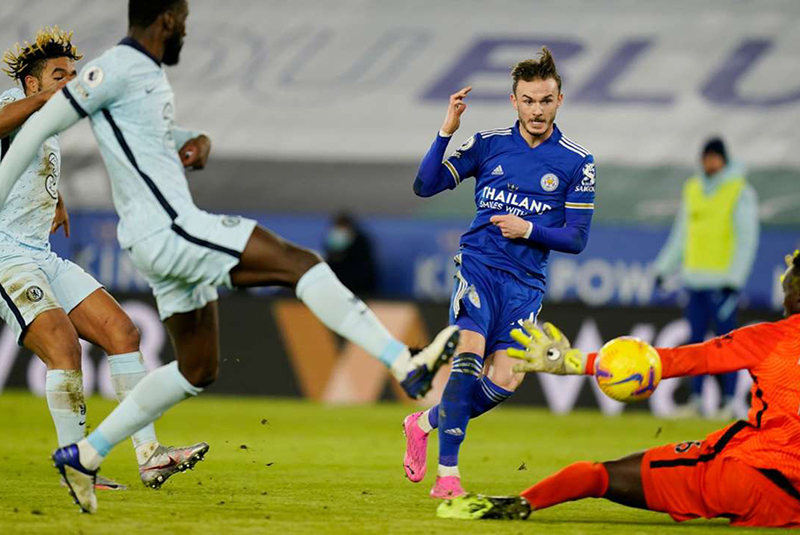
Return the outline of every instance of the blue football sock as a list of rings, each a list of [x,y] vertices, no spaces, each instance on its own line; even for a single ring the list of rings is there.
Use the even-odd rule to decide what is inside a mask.
[[[458,466],[458,453],[465,436],[467,425],[470,418],[473,394],[483,369],[483,357],[473,353],[461,353],[454,358],[451,373],[439,406],[439,466],[452,467]]]
[[[493,383],[488,377],[484,376],[479,379],[479,388],[475,388],[473,392],[470,419],[475,418],[487,412],[506,400],[514,393],[503,388]],[[435,405],[427,411],[428,422],[431,428],[436,429],[439,425],[439,405]]]
[[[475,389],[472,399],[472,403],[471,418],[475,418],[487,412],[506,400],[514,393],[497,385],[484,375],[479,382],[479,387]]]

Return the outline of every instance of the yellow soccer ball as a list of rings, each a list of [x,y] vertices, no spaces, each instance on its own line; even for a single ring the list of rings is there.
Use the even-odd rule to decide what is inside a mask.
[[[596,381],[602,391],[611,398],[623,402],[630,402],[648,398],[655,390],[661,380],[662,372],[662,363],[657,351],[649,344],[638,338],[623,335],[606,343],[599,351],[596,359],[594,368]]]

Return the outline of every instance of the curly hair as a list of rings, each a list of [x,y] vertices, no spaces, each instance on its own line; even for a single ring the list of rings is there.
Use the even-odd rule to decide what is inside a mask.
[[[556,65],[553,56],[547,47],[542,47],[538,60],[530,59],[521,61],[515,65],[511,72],[511,76],[513,81],[512,88],[515,95],[517,86],[520,80],[528,81],[554,79],[557,83],[559,93],[561,92],[562,84],[561,78],[557,71]]]
[[[8,49],[3,56],[3,62],[8,66],[2,70],[10,77],[18,81],[24,86],[24,81],[27,76],[33,76],[40,79],[42,71],[47,61],[54,58],[65,57],[77,61],[83,57],[72,43],[73,32],[66,33],[57,26],[40,28],[32,44],[25,41],[23,45],[16,43],[13,49]]]

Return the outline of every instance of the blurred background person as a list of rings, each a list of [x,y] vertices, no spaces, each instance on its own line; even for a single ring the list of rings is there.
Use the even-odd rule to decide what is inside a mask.
[[[656,284],[663,288],[665,279],[676,272],[680,272],[682,283],[688,291],[689,299],[685,312],[691,328],[690,344],[702,342],[712,325],[715,334],[722,335],[736,328],[740,293],[749,278],[755,258],[759,237],[758,200],[755,190],[746,180],[742,166],[730,160],[723,140],[715,136],[704,144],[701,156],[701,172],[689,178],[684,184],[682,201],[667,241],[656,259]],[[737,377],[736,372],[717,376],[721,390],[721,405],[711,417],[731,420],[736,415],[734,399]],[[680,417],[698,416],[701,412],[701,395],[704,376],[691,378],[691,392],[688,402],[676,414]]]
[[[369,238],[359,227],[353,217],[347,213],[340,213],[334,217],[325,241],[325,258],[331,268],[340,280],[358,296],[370,296],[375,294],[377,289],[376,278],[376,272],[372,246]]]

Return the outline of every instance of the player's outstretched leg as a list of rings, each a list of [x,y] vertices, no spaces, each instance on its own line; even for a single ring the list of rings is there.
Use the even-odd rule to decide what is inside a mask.
[[[644,493],[641,473],[642,453],[637,453],[619,460],[603,463],[578,462],[571,465],[522,492],[519,496],[493,497],[470,494],[444,502],[436,509],[439,517],[471,520],[478,519],[526,519],[532,511],[541,510],[561,503],[588,498],[604,498],[628,506],[647,509]]]
[[[81,337],[100,347],[108,354],[112,383],[118,401],[122,402],[147,374],[142,354],[139,350],[140,336],[138,329],[113,297],[101,288],[92,293],[70,312],[69,317]],[[153,422],[131,435],[141,479],[145,486],[157,489],[171,476],[193,465],[205,455],[209,445],[203,442],[187,447],[169,447],[159,444]],[[102,488],[106,481],[99,474],[97,488]]]
[[[457,327],[449,327],[440,332],[429,346],[417,352],[395,339],[367,306],[341,283],[327,264],[322,261],[315,253],[299,247],[260,227],[256,227],[241,257],[241,261],[230,273],[233,285],[239,287],[275,285],[294,287],[298,298],[331,330],[363,348],[386,365],[410,397],[421,398],[430,390],[433,378],[440,367],[450,360],[455,351],[459,336]]]

